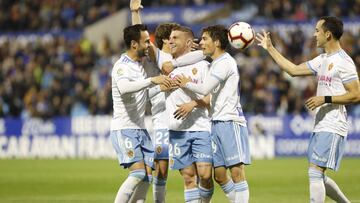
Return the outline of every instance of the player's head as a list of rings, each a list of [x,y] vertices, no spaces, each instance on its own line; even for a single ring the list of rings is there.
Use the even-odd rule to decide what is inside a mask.
[[[179,24],[175,23],[163,23],[159,25],[158,25],[155,31],[155,41],[156,45],[160,50],[162,49],[164,44],[168,43],[169,39],[170,39],[170,35],[173,29],[180,26]]]
[[[128,50],[135,50],[137,53],[139,57],[141,57],[147,55],[149,47],[150,47],[150,40],[149,33],[148,33],[146,25],[141,24],[137,24],[135,25],[129,26],[125,28],[124,27],[123,33],[124,31],[124,38],[125,44]]]
[[[222,25],[212,25],[214,26],[209,26],[202,29],[202,35],[200,43],[200,45],[205,55],[209,56],[213,56],[216,51],[224,51],[228,45],[229,43],[228,36],[228,32],[227,28]]]
[[[329,41],[333,40],[338,41],[341,37],[343,33],[343,23],[339,18],[332,16],[325,16],[320,18],[316,25],[314,36],[316,37],[317,45],[317,47],[324,47],[324,43],[325,44]]]
[[[190,28],[183,26],[178,26],[180,27],[175,27],[172,31],[170,37],[170,50],[172,55],[176,58],[186,53],[190,52],[192,47],[194,36],[194,34]]]

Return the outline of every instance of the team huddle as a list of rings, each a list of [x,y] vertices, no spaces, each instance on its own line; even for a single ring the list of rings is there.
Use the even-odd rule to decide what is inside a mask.
[[[200,45],[194,44],[195,35],[190,28],[173,23],[160,24],[155,31],[156,46],[151,43],[147,27],[141,23],[140,12],[142,7],[140,0],[131,0],[130,5],[133,25],[124,28],[124,40],[127,50],[114,65],[112,72],[112,90],[114,114],[112,119],[110,137],[121,166],[129,169],[129,175],[119,189],[114,203],[144,202],[149,186],[153,183],[153,194],[154,202],[159,203],[165,202],[167,174],[168,168],[179,171],[184,180],[184,200],[189,203],[202,202],[210,202],[213,195],[214,187],[213,178],[220,186],[230,202],[243,203],[249,202],[249,187],[245,177],[245,165],[251,164],[247,126],[240,102],[240,77],[236,61],[226,50],[229,43],[227,28],[221,25],[215,25],[202,28]],[[267,50],[281,69],[293,76],[317,75],[319,80],[317,96],[310,98],[305,105],[311,110],[316,110],[315,127],[310,139],[309,157],[310,202],[324,202],[325,194],[339,202],[349,202],[334,181],[323,174],[327,168],[337,170],[341,160],[347,135],[346,112],[344,105],[360,101],[360,87],[355,65],[350,57],[341,49],[339,42],[342,32],[342,22],[334,17],[325,17],[318,20],[315,35],[318,47],[324,48],[326,53],[300,65],[295,65],[282,56],[274,47],[268,32],[258,33],[256,38],[260,46]],[[151,138],[145,127],[145,105],[150,99],[154,134]],[[157,64],[156,70],[152,70],[154,76],[150,77],[143,65],[143,60],[151,60]],[[323,75],[333,78],[329,81],[320,80]],[[193,51],[198,45],[201,50]],[[329,128],[329,122],[336,127]]]

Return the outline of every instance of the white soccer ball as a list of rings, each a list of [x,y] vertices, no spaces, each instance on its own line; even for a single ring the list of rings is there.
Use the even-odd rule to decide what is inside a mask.
[[[255,35],[254,29],[253,31],[252,26],[245,22],[236,22],[229,27],[228,38],[231,45],[233,47],[237,49],[245,49],[251,45],[254,41]]]

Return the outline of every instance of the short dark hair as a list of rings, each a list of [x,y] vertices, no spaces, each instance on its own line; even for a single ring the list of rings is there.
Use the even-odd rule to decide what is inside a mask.
[[[171,30],[175,31],[179,31],[187,33],[189,36],[190,37],[193,39],[195,38],[195,36],[192,30],[191,29],[191,28],[184,26],[178,26],[176,27],[175,27]]]
[[[325,31],[330,31],[336,40],[339,40],[341,37],[343,33],[343,22],[338,18],[334,16],[324,16],[319,19],[320,20],[324,20],[324,24],[323,22],[322,27],[324,30]]]
[[[155,31],[155,42],[158,48],[161,49],[163,48],[163,40],[165,39],[169,39],[170,37],[170,35],[173,29],[180,26],[179,24],[175,23],[163,23],[158,26],[157,27]]]
[[[220,44],[221,42],[220,48],[223,50],[225,50],[229,43],[228,36],[228,29],[222,25],[211,25],[213,26],[209,26],[202,29],[202,36],[205,32],[208,33],[212,40],[214,41],[219,40]]]
[[[123,34],[123,35],[126,47],[129,49],[131,46],[131,41],[133,40],[137,42],[139,42],[139,41],[141,37],[141,32],[143,31],[147,31],[147,26],[143,24],[135,24],[137,25],[132,25],[125,28],[124,27]]]

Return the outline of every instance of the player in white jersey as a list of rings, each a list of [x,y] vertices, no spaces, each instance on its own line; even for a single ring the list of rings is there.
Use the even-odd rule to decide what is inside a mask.
[[[212,161],[210,132],[210,126],[207,109],[205,108],[195,108],[186,119],[182,120],[174,118],[174,114],[177,110],[178,106],[189,102],[193,99],[200,99],[205,96],[199,95],[179,89],[167,93],[166,104],[167,118],[169,123],[170,155],[170,169],[179,170],[184,179],[185,188],[184,192],[185,202],[198,202],[200,199],[204,202],[209,202],[213,192],[213,185],[211,180],[212,172],[211,168]],[[191,51],[192,41],[194,36],[191,30],[186,27],[177,27],[171,32],[170,39],[170,47],[172,55],[177,58]],[[208,68],[208,62],[201,61],[194,64],[185,66],[178,67],[170,73],[170,78],[174,78],[178,75],[186,75],[192,78],[193,82],[201,83],[206,75]],[[199,186],[197,185],[196,176],[199,178]]]
[[[168,147],[169,143],[168,134],[168,121],[166,117],[165,92],[161,92],[159,85],[150,89],[149,92],[151,107],[152,120],[154,132],[153,138],[154,150],[155,151],[154,156],[155,171],[153,181],[153,194],[154,202],[159,203],[165,202],[166,185],[168,169],[168,164],[169,154]],[[162,69],[162,64],[167,61],[168,61],[175,66],[180,66],[197,62],[203,59],[202,53],[188,53],[176,60],[172,60],[173,58],[170,53],[169,40],[170,35],[173,28],[179,26],[177,23],[163,23],[156,27],[155,36],[155,42],[157,46],[152,45],[150,49],[150,58],[157,63],[159,69],[155,70],[147,70],[157,76]],[[141,24],[140,10],[142,8],[140,0],[130,0],[130,7],[132,14],[132,24]],[[137,189],[130,202],[135,202],[145,198],[147,194]],[[185,112],[189,113],[197,103],[195,103]],[[190,106],[188,104],[183,104]]]
[[[355,103],[360,101],[360,88],[358,75],[353,61],[344,51],[341,47],[339,41],[343,32],[343,24],[341,20],[335,17],[329,16],[319,18],[316,26],[314,36],[316,39],[317,47],[324,49],[325,53],[321,54],[315,58],[299,65],[295,65],[278,52],[273,45],[270,38],[270,33],[263,31],[263,34],[258,33],[257,38],[259,45],[265,49],[280,67],[284,71],[293,76],[301,76],[316,75],[318,80],[317,91],[316,95],[305,102],[306,106],[311,110],[315,110],[316,112],[314,129],[310,139],[308,150],[309,167],[308,171],[310,188],[310,202],[323,203],[326,195],[338,202],[350,202],[345,196],[334,181],[325,175],[326,169],[338,170],[344,150],[344,146],[348,130],[347,118],[345,106],[347,104]]]
[[[111,125],[110,137],[114,148],[117,153],[120,165],[125,168],[129,168],[130,172],[128,178],[124,181],[119,190],[115,199],[115,203],[123,203],[128,202],[135,188],[139,186],[142,182],[147,181],[151,176],[148,177],[147,174],[151,175],[151,167],[153,167],[153,149],[151,140],[145,128],[144,119],[145,109],[145,105],[147,98],[147,93],[146,88],[154,84],[160,84],[170,86],[170,82],[169,78],[162,76],[147,78],[140,61],[142,57],[146,55],[150,45],[150,41],[146,26],[139,24],[124,28],[124,40],[127,47],[127,50],[114,65],[112,72],[112,93],[114,113]]]
[[[248,202],[249,198],[249,191],[247,182],[245,178],[245,171],[244,166],[251,163],[250,158],[247,127],[245,118],[243,114],[240,102],[240,97],[239,82],[240,78],[236,62],[225,50],[229,42],[227,36],[227,30],[224,26],[218,25],[206,27],[202,31],[202,37],[200,45],[205,55],[209,56],[213,59],[208,76],[202,84],[197,84],[193,83],[186,77],[178,77],[179,86],[186,90],[190,90],[197,93],[204,94],[209,94],[211,91],[211,113],[212,127],[211,131],[213,144],[214,168],[215,180],[221,187],[231,202]],[[227,174],[227,169],[230,169],[231,179]]]

